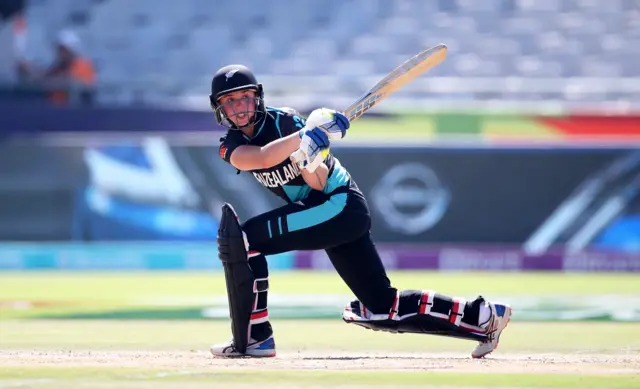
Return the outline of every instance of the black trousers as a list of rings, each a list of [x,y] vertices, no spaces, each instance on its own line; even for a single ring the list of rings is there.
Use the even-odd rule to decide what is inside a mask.
[[[396,295],[396,289],[392,287],[380,257],[370,235],[371,219],[369,208],[364,195],[355,187],[350,188],[342,187],[328,195],[313,190],[303,204],[290,204],[247,220],[243,226],[251,249],[266,255],[270,255],[297,250],[325,250],[335,269],[357,298],[373,313],[389,313]]]

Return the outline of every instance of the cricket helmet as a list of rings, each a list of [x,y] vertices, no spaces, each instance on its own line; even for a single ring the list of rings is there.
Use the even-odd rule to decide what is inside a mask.
[[[252,116],[248,123],[242,127],[247,127],[255,124],[263,120],[266,114],[266,110],[264,102],[264,95],[262,85],[258,83],[256,78],[250,69],[242,65],[229,65],[221,68],[214,74],[211,84],[210,105],[214,111],[217,123],[233,129],[240,129],[231,118],[227,117],[223,108],[224,104],[219,104],[219,99],[226,94],[235,91],[250,89],[256,91],[255,104],[254,112],[246,112]],[[243,112],[234,112],[234,116]]]

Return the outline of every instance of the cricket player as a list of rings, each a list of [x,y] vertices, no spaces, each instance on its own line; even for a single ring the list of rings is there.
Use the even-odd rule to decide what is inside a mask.
[[[215,357],[274,357],[276,352],[273,330],[269,320],[267,298],[269,280],[266,256],[296,250],[325,250],[334,267],[357,299],[347,304],[342,316],[344,321],[374,330],[441,335],[472,340],[478,343],[471,355],[475,358],[482,358],[497,348],[500,335],[511,317],[511,309],[508,305],[486,301],[482,296],[470,301],[451,297],[429,290],[399,290],[393,287],[370,235],[371,219],[366,199],[349,173],[329,151],[331,141],[343,139],[350,125],[349,120],[340,112],[324,108],[313,111],[306,120],[291,108],[278,109],[265,106],[263,87],[247,67],[240,65],[229,65],[218,70],[212,79],[210,103],[218,123],[229,128],[219,147],[219,156],[238,170],[250,172],[260,184],[287,202],[284,206],[254,217],[242,223],[230,204],[223,205],[217,240],[227,287],[233,338],[227,343],[212,346],[210,350]],[[299,149],[303,150],[304,160],[296,160],[290,156]],[[307,168],[312,164],[318,167],[312,172]]]

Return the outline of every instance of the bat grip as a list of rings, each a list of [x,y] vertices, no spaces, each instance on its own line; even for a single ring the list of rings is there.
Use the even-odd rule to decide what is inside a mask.
[[[313,161],[309,162],[306,155],[302,149],[298,149],[293,153],[291,154],[290,158],[293,162],[297,164],[300,169],[305,169],[309,172],[313,173],[324,161],[324,157],[322,153],[318,154]]]

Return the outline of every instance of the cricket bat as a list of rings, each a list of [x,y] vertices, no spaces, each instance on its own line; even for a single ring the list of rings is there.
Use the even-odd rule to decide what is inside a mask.
[[[342,112],[351,121],[355,120],[361,116],[374,106],[408,83],[439,64],[443,62],[447,54],[447,46],[444,44],[440,44],[423,51],[406,61],[391,72],[377,83],[368,91]],[[323,162],[326,155],[319,154],[316,159],[308,163],[305,167],[308,171],[313,172]],[[306,156],[303,150],[299,149],[291,155],[291,159],[300,165],[306,161]]]

